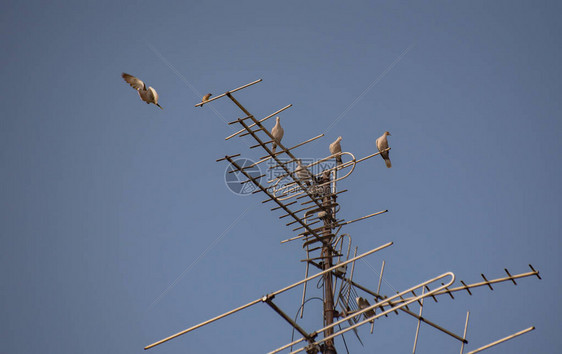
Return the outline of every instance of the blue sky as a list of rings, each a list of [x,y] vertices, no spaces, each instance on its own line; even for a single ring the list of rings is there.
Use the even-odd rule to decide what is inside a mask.
[[[393,240],[393,246],[366,259],[377,270],[386,260],[384,291],[388,295],[450,270],[467,283],[480,281],[480,272],[491,278],[528,271],[530,262],[543,276],[495,286],[493,292],[483,288],[424,306],[424,316],[461,335],[466,311],[470,309],[469,350],[533,325],[537,330],[488,351],[492,353],[553,353],[560,347],[561,235],[561,87],[560,4],[555,2],[385,2],[255,1],[227,2],[134,1],[126,2],[5,2],[0,17],[1,126],[0,131],[1,331],[5,353],[141,353],[148,344],[301,279],[304,273],[302,244],[279,244],[294,234],[260,196],[240,197],[230,192],[223,181],[226,164],[214,161],[228,153],[255,159],[263,154],[248,148],[249,138],[223,139],[233,132],[210,107],[193,108],[204,92],[217,94],[260,78],[264,81],[235,95],[256,116],[263,117],[290,103],[294,107],[281,114],[287,146],[323,133],[338,116],[342,117],[321,139],[298,150],[299,158],[316,158],[328,155],[328,144],[341,134],[343,149],[360,157],[375,152],[374,140],[388,129],[393,167],[387,170],[379,157],[363,163],[338,187],[350,190],[340,198],[342,218],[351,219],[388,208],[389,213],[346,227],[360,253]],[[292,329],[265,305],[260,305],[150,350],[155,353],[267,352],[289,341]],[[377,320],[374,334],[360,328],[364,348],[351,336],[345,337],[351,353],[402,353],[411,351],[417,321],[402,315]],[[422,324],[417,353],[459,352],[458,342]],[[158,91],[163,109],[144,104],[120,76],[123,71],[137,76]],[[310,332],[320,326],[320,302],[311,301],[302,324]],[[300,289],[275,299],[288,314],[295,314],[300,304]],[[366,286],[376,289],[378,274],[360,262],[355,275]],[[241,116],[232,103],[223,98],[212,105],[227,121]],[[345,352],[341,339],[337,341],[339,353]]]

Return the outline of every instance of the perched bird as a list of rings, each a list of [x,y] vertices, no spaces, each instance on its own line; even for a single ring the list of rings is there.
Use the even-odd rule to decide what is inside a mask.
[[[130,84],[130,86],[137,90],[140,97],[142,101],[146,102],[147,104],[152,103],[159,107],[159,108],[163,109],[158,103],[158,95],[156,91],[151,87],[147,88],[145,83],[139,79],[131,75],[122,72],[122,76],[125,81]]]
[[[271,135],[273,136],[274,140],[272,144],[272,152],[275,153],[276,151],[277,143],[278,145],[281,141],[283,137],[284,133],[284,131],[280,124],[280,119],[277,115],[276,119],[276,123],[274,127],[273,127],[271,131]]]
[[[387,136],[388,136],[392,135],[387,131],[385,132],[384,132],[382,136],[377,139],[376,140],[376,145],[379,152],[381,152],[381,157],[383,158],[386,164],[387,168],[391,168],[391,162],[389,158],[389,151],[383,152],[382,151],[388,148],[390,146],[388,145]]]
[[[330,194],[331,192],[331,184],[329,183],[331,179],[331,175],[330,177],[331,172],[329,170],[325,170],[322,174],[317,180],[317,184],[322,185],[320,188],[320,192],[322,196],[326,196]]]
[[[321,176],[315,176],[314,179],[315,185],[311,192],[317,198],[322,198],[327,195],[329,195],[331,190],[331,186],[328,182],[331,180],[330,175],[330,171],[328,170],[324,170]]]
[[[369,302],[365,299],[361,297],[357,297],[356,300],[356,302],[360,310],[363,310],[371,306]],[[372,317],[375,316],[375,313],[372,309],[362,313],[366,320],[367,319]]]
[[[341,153],[341,146],[340,142],[342,139],[342,137],[340,135],[334,142],[329,145],[329,149],[331,154],[334,155],[334,154]],[[342,160],[341,155],[340,155],[336,157],[336,161],[337,165],[341,165],[342,164]]]
[[[212,93],[208,93],[204,95],[202,99],[203,104],[204,103],[208,101],[209,101],[209,99],[212,95]],[[202,106],[203,105],[199,106],[202,107]]]
[[[309,187],[311,186],[311,180],[313,177],[312,173],[305,167],[302,164],[301,159],[296,159],[298,165],[296,169],[295,170],[295,175],[297,179],[304,183]]]

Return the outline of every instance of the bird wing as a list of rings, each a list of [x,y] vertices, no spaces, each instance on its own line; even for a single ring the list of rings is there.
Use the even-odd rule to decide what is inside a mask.
[[[299,164],[295,172],[296,172],[296,176],[298,179],[305,180],[310,179],[312,176],[311,172],[305,167],[301,164]]]
[[[130,84],[130,86],[136,89],[137,90],[146,89],[144,82],[137,78],[129,74],[123,73],[122,72],[122,76],[125,81]]]
[[[158,95],[155,89],[151,87],[149,87],[148,90],[151,94],[152,102],[156,104],[158,103],[159,96]]]
[[[376,140],[376,144],[379,151],[383,150],[388,148],[388,143],[385,137],[383,136],[381,137],[380,137]]]
[[[279,123],[276,123],[276,124],[272,129],[271,133],[277,142],[280,142],[282,139],[284,134],[284,130],[283,129]]]
[[[331,154],[335,154],[341,152],[341,144],[337,141],[336,141],[329,145],[330,152]]]

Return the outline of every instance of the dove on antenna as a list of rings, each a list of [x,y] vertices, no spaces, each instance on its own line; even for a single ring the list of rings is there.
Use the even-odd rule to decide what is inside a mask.
[[[204,103],[208,102],[210,98],[212,95],[212,93],[208,93],[204,95],[202,99],[202,103]]]
[[[376,143],[377,148],[380,153],[381,156],[384,160],[387,168],[391,168],[392,165],[389,156],[389,151],[383,151],[389,148],[387,137],[391,135],[388,131],[385,131],[381,137],[377,138]]]
[[[280,119],[277,115],[276,119],[276,123],[274,127],[273,127],[271,131],[271,135],[273,136],[272,148],[272,152],[275,153],[276,151],[277,145],[282,142],[281,141],[284,135],[284,130],[281,125],[280,123]]]
[[[338,154],[342,152],[341,145],[340,141],[341,143],[342,138],[340,135],[334,142],[329,145],[329,149],[331,154],[334,155]],[[342,163],[342,159],[341,155],[338,155],[334,158],[336,158],[336,163],[339,165],[343,164]]]

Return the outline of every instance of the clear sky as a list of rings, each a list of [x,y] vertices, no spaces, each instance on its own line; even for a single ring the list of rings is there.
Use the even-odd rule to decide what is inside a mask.
[[[300,158],[316,158],[328,155],[328,144],[341,134],[343,149],[361,157],[375,151],[374,140],[388,129],[393,167],[388,170],[380,158],[367,161],[338,187],[350,190],[340,198],[342,218],[351,219],[389,208],[389,213],[347,227],[361,253],[392,240],[395,245],[366,259],[376,271],[361,262],[356,267],[357,280],[376,290],[381,261],[387,261],[382,291],[388,295],[450,270],[467,283],[480,281],[480,272],[491,278],[528,271],[530,262],[543,276],[495,286],[493,292],[484,288],[426,304],[423,316],[461,335],[467,310],[471,310],[468,350],[534,325],[536,330],[487,352],[492,353],[555,353],[561,346],[561,183],[561,9],[559,2],[479,1],[462,2],[206,1],[4,1],[0,18],[0,120],[1,352],[12,353],[141,353],[148,344],[303,278],[303,252],[300,242],[280,245],[280,241],[295,235],[258,195],[240,197],[230,192],[223,181],[226,164],[214,161],[228,153],[256,159],[262,152],[247,149],[250,139],[223,140],[233,131],[219,116],[231,121],[241,115],[225,98],[203,108],[193,108],[204,92],[220,93],[260,78],[264,81],[235,95],[255,116],[263,117],[288,104],[295,105],[281,115],[287,146],[323,133],[337,117],[342,117],[321,139],[296,151]],[[292,329],[266,305],[260,305],[153,349],[152,353],[262,353],[289,342]],[[417,321],[403,314],[376,321],[374,334],[360,327],[364,348],[350,335],[345,337],[352,353],[410,353]],[[454,353],[461,346],[453,339],[422,324],[417,353]],[[163,109],[144,104],[120,76],[123,71],[137,76],[158,91]],[[302,325],[311,332],[320,326],[320,301],[310,301]],[[276,299],[286,312],[294,316],[300,304],[300,288]],[[341,340],[336,341],[339,353],[346,353]]]

